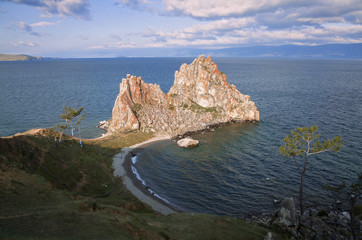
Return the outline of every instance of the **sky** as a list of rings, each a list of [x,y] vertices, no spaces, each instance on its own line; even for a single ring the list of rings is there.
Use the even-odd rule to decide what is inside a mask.
[[[289,45],[304,45],[311,46],[327,44],[345,44],[362,43],[362,0],[101,0],[0,0],[0,53],[15,54],[26,54],[45,57],[95,57],[150,56],[156,55],[173,56],[189,49],[217,49],[266,45],[270,46]]]

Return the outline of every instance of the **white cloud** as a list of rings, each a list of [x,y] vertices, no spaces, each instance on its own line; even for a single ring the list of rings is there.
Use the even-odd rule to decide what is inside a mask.
[[[328,0],[330,1],[322,0],[305,1],[295,0],[222,0],[224,1],[216,0],[163,0],[166,11],[177,14],[189,16],[197,18],[217,18],[224,17],[247,16],[269,12],[274,12],[278,10],[284,10],[293,9],[293,12],[302,12],[307,16],[338,16],[347,14],[362,8],[362,1],[358,0]]]
[[[277,45],[294,43],[310,45],[334,43],[353,43],[361,41],[362,31],[362,0],[356,0],[318,0],[310,1],[288,0],[162,0],[163,1],[166,12],[180,16],[189,16],[203,21],[198,24],[180,30],[166,31],[150,28],[144,33],[144,37],[149,38],[150,44],[158,47],[167,46],[224,46],[232,44],[246,44],[250,45],[265,44],[272,44]]]
[[[8,43],[11,43],[9,44],[15,47],[25,46],[26,47],[35,47],[39,46],[37,44],[30,41],[18,41],[16,42],[12,41]]]
[[[225,19],[214,21],[210,21],[199,24],[180,30],[167,32],[158,30],[149,29],[142,35],[150,40],[147,46],[154,47],[181,47],[186,46],[218,48],[244,44],[245,45],[258,45],[260,44],[267,45],[300,44],[309,45],[335,43],[352,43],[361,42],[362,30],[362,25],[357,25],[345,23],[323,24],[316,26],[303,25],[290,28],[270,28],[267,26],[257,25],[254,18],[249,17],[247,18],[239,18]]]
[[[8,1],[20,4],[23,4],[36,7],[40,9],[47,14],[56,14],[62,16],[69,16],[81,19],[90,19],[89,4],[88,0],[0,0],[3,1]]]
[[[291,1],[285,0],[225,0],[221,1],[217,0],[163,0],[164,6],[165,4],[166,11],[171,12],[178,14],[191,16],[197,18],[210,18],[221,17],[238,16],[242,16],[249,15],[256,12],[264,11],[272,9],[276,9],[279,5],[284,4]]]
[[[38,22],[30,24],[28,24],[32,27],[40,27],[53,25],[56,24],[52,22],[48,22],[42,21],[43,22]]]

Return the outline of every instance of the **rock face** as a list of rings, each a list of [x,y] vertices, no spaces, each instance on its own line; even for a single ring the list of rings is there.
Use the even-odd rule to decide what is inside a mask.
[[[293,199],[294,198],[285,198],[281,203],[281,209],[279,210],[278,217],[280,223],[286,226],[293,226],[297,225],[297,216],[295,206]]]
[[[226,80],[226,75],[218,70],[217,65],[212,61],[210,57],[205,58],[203,55],[195,59],[190,65],[184,64],[180,67],[180,70],[175,72],[175,78],[174,83],[167,94],[163,93],[160,87],[156,84],[147,84],[139,77],[128,75],[126,79],[123,79],[120,85],[120,92],[116,100],[112,113],[112,117],[108,122],[108,131],[130,130],[135,130],[159,132],[164,132],[172,136],[181,135],[189,131],[195,131],[203,129],[210,125],[225,123],[233,121],[259,121],[259,112],[249,96],[241,94],[234,85],[230,85]]]
[[[178,146],[186,148],[192,148],[198,146],[199,142],[200,141],[189,138],[186,138],[182,139],[178,141],[177,142]]]

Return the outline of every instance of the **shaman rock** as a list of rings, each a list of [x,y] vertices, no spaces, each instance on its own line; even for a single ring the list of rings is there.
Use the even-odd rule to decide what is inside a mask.
[[[225,74],[219,71],[216,64],[208,57],[201,55],[190,64],[183,64],[180,68],[180,70],[175,72],[175,78],[174,83],[167,94],[163,93],[160,87],[156,84],[147,84],[139,77],[129,75],[120,83],[120,92],[117,97],[112,113],[112,117],[109,121],[108,130],[112,132],[121,130],[134,130],[163,132],[173,136],[181,135],[187,132],[201,130],[207,128],[207,126],[234,121],[259,121],[259,112],[249,96],[241,94],[234,85],[227,83]]]

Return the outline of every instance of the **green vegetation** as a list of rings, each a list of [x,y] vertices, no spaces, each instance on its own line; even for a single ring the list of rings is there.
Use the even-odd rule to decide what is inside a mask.
[[[73,109],[67,106],[65,106],[60,117],[61,119],[65,120],[65,121],[64,125],[57,125],[58,128],[62,129],[63,132],[64,130],[68,124],[68,120],[71,126],[71,133],[73,137],[74,135],[73,122],[73,118],[77,120],[76,125],[78,126],[79,136],[81,138],[80,122],[87,116],[86,114],[82,115],[80,115],[84,108],[82,107],[81,107],[77,109],[75,108]]]
[[[172,111],[175,110],[175,106],[173,104],[169,104],[168,107],[168,109]]]
[[[117,134],[100,139],[88,140],[83,140],[83,149],[79,148],[78,140],[65,134],[63,142],[54,142],[54,137],[60,134],[51,130],[43,130],[30,135],[20,135],[0,139],[0,200],[1,204],[0,213],[0,239],[145,239],[262,239],[269,231],[261,227],[251,225],[242,220],[234,218],[201,214],[182,213],[168,216],[161,216],[133,196],[124,186],[121,178],[113,176],[112,157],[122,148],[148,139],[154,135],[134,132],[126,134]]]
[[[205,112],[215,113],[218,112],[217,107],[204,107],[198,104],[190,99],[189,99],[191,103],[191,105],[189,109],[194,112],[202,113]],[[186,103],[184,106],[188,106]]]
[[[301,214],[302,215],[304,211],[303,200],[303,192],[304,180],[305,174],[309,166],[309,160],[311,156],[325,152],[332,152],[336,154],[342,147],[344,145],[340,136],[336,136],[333,140],[326,140],[322,143],[318,140],[322,134],[318,133],[317,134],[318,128],[316,125],[311,127],[299,127],[294,130],[296,131],[291,131],[291,135],[286,136],[284,139],[284,145],[280,147],[279,152],[285,157],[292,157],[295,163],[300,174],[300,182],[299,199]]]
[[[204,107],[198,104],[190,99],[189,100],[191,104],[189,107],[188,104],[184,104],[182,107],[185,109],[189,109],[194,112],[197,113],[208,113],[206,112],[212,113],[214,119],[218,118],[220,116],[220,112],[219,112],[217,107]]]
[[[133,106],[133,110],[136,114],[140,111],[142,110],[142,105],[138,103],[135,103]]]

